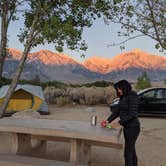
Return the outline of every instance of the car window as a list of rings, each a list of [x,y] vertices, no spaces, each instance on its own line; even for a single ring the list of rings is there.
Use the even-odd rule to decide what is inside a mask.
[[[163,90],[161,89],[159,89],[155,91],[155,98],[159,99],[163,99]]]
[[[155,96],[155,90],[151,90],[147,92],[144,92],[142,95],[142,96],[148,98],[154,98]]]
[[[164,89],[163,92],[163,98],[166,99],[166,89]]]

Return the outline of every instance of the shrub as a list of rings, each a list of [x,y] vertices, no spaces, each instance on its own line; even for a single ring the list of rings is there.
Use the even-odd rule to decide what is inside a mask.
[[[44,94],[46,101],[47,102],[51,104],[57,103],[56,102],[56,98],[64,95],[64,89],[57,88],[53,87],[47,87],[46,89],[45,87]]]
[[[146,72],[145,71],[141,77],[138,77],[137,82],[135,88],[139,90],[151,87],[151,83],[149,78],[148,77]]]
[[[116,99],[116,93],[115,89],[111,86],[110,86],[106,88],[105,87],[105,91],[106,103],[109,104],[110,104],[115,97]]]
[[[82,86],[84,87],[69,87],[65,89],[56,88],[52,87],[47,87],[44,91],[45,97],[47,102],[56,104],[61,105],[70,104],[72,101],[72,103],[83,104],[91,105],[100,104],[107,104],[111,102],[116,96],[116,94],[114,89],[112,86],[106,87],[88,87]]]
[[[63,96],[56,98],[56,104],[59,106],[63,106],[69,104],[73,103],[72,102],[68,97],[61,97]]]

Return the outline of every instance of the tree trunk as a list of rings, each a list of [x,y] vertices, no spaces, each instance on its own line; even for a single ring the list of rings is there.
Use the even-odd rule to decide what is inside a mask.
[[[32,46],[32,45],[35,41],[34,42],[35,38],[36,34],[37,36],[37,32],[35,35],[35,26],[37,23],[39,18],[37,14],[36,14],[31,27],[28,35],[27,38],[24,49],[23,54],[16,71],[14,75],[10,86],[8,90],[2,105],[1,104],[0,111],[0,118],[2,118],[7,107],[11,97],[16,87],[20,77],[23,70],[24,65],[27,58],[29,52]]]
[[[3,68],[5,60],[5,57],[3,56],[1,56],[2,54],[0,56],[0,81],[2,81]]]
[[[6,55],[7,55],[6,51],[7,43],[7,36],[8,20],[8,3],[9,2],[5,1],[4,2],[2,5],[2,10],[1,25],[1,36],[0,51],[0,82],[2,78],[3,68],[4,63]]]
[[[12,80],[12,82],[5,97],[4,101],[0,109],[0,118],[2,118],[5,111],[7,107],[11,97],[17,85],[17,83],[21,75],[22,69],[23,71],[24,64],[25,62],[31,47],[31,44],[28,43],[25,47],[22,58],[21,59],[18,67],[14,76]]]

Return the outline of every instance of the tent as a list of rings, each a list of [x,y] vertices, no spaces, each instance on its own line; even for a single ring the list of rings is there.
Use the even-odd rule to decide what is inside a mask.
[[[17,85],[8,105],[6,112],[6,113],[10,113],[13,112],[26,110],[31,109],[35,111],[37,111],[41,113],[42,114],[48,114],[48,106],[46,102],[45,101],[42,89],[40,86],[36,86],[27,84],[23,85]],[[0,105],[2,104],[5,97],[9,88],[9,86],[7,85],[0,87]]]

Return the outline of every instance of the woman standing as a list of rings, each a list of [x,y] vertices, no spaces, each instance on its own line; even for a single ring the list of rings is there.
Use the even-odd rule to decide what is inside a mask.
[[[136,92],[132,91],[132,88],[129,82],[125,80],[122,80],[113,85],[117,93],[117,96],[120,98],[117,110],[114,110],[110,117],[107,119],[107,123],[111,123],[113,120],[119,116],[120,117],[119,124],[123,126],[124,130],[125,146],[124,152],[125,162],[125,166],[137,166],[137,157],[135,148],[135,144],[140,131],[140,123],[138,119],[138,97]]]

